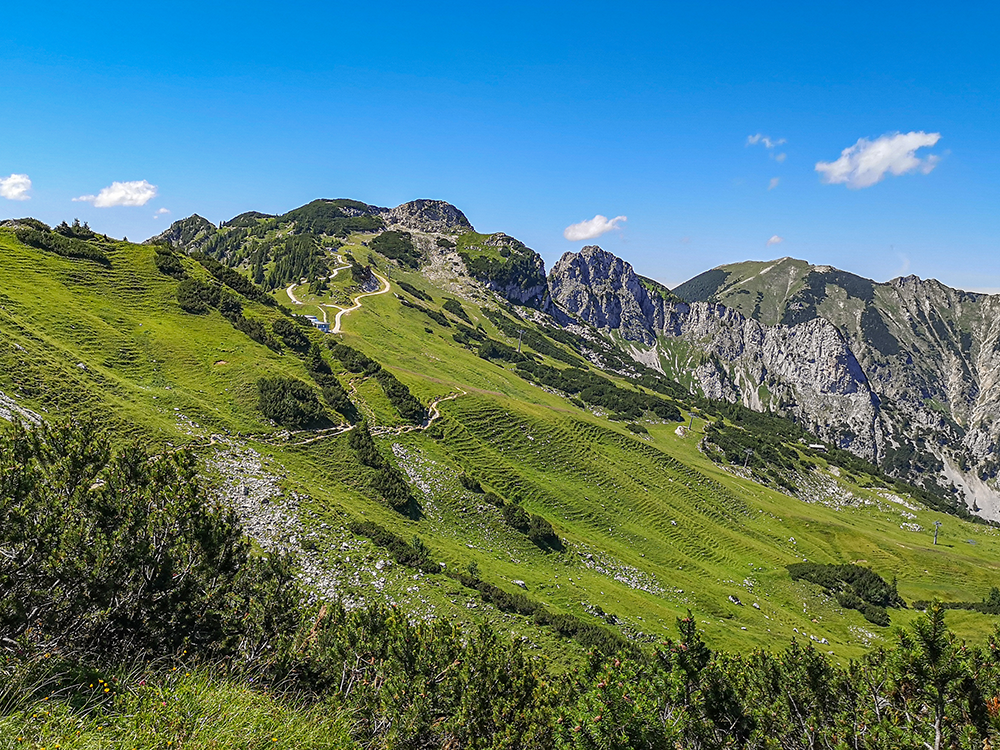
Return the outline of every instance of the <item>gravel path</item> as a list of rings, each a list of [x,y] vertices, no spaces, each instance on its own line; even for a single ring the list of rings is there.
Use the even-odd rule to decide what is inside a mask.
[[[342,316],[361,308],[361,299],[367,297],[380,295],[389,292],[391,288],[388,280],[373,271],[372,274],[385,286],[377,291],[361,293],[355,297],[353,306],[341,309],[336,313],[334,325],[330,332],[334,334],[339,333],[341,329]],[[332,305],[327,305],[327,307],[337,307]]]

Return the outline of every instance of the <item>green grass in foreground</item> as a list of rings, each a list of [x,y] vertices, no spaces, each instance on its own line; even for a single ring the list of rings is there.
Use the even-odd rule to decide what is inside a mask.
[[[0,688],[0,747],[4,750],[95,750],[112,749],[161,750],[176,748],[199,750],[240,748],[250,750],[337,750],[356,747],[348,734],[349,723],[344,713],[326,705],[310,705],[251,687],[246,680],[230,679],[209,667],[152,671],[142,665],[128,670],[119,670],[102,676],[95,673],[86,691],[62,692],[56,679],[34,682],[12,682]]]

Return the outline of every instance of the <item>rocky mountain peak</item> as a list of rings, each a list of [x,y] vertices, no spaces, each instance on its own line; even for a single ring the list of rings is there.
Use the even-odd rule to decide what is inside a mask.
[[[149,244],[166,241],[185,252],[190,252],[201,249],[216,231],[216,225],[196,213],[192,215],[174,222],[163,232],[145,241]]]
[[[410,230],[432,233],[449,233],[473,231],[473,227],[461,210],[449,203],[440,200],[418,199],[400,205],[391,209],[382,209],[382,215],[387,224]]]
[[[555,265],[549,275],[549,286],[553,301],[560,307],[597,327],[618,329],[627,340],[651,343],[656,340],[651,325],[654,309],[648,294],[630,264],[598,246],[585,246],[578,253],[566,252]]]

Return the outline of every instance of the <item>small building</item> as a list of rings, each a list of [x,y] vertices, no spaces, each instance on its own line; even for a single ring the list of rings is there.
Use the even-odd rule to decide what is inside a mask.
[[[808,447],[810,449],[824,452],[828,451],[826,445],[820,444],[809,444]]]
[[[316,316],[309,315],[305,315],[304,318],[309,321],[311,325],[319,330],[324,333],[329,333],[329,323],[324,321],[319,320]]]

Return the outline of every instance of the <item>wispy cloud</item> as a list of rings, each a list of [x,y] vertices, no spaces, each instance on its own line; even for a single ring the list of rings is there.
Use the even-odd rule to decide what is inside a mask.
[[[941,137],[940,133],[926,133],[922,131],[915,131],[903,134],[898,132],[884,135],[872,141],[862,137],[853,146],[843,149],[840,158],[832,162],[818,162],[815,167],[826,184],[844,184],[853,190],[868,187],[881,181],[888,172],[896,176],[917,171],[926,174],[933,170],[939,160],[939,156],[931,154],[922,159],[914,154],[916,150],[935,145]]]
[[[109,186],[104,188],[96,195],[86,195],[71,199],[77,202],[88,202],[99,208],[119,206],[142,206],[157,195],[157,186],[151,184],[145,180],[140,181],[114,182]]]
[[[782,243],[784,240],[784,238],[777,235],[773,235],[767,242],[766,245],[768,247]]]
[[[772,139],[769,137],[760,133],[753,135],[747,137],[746,145],[754,145],[759,143],[764,145],[767,150],[772,150],[778,146],[786,143],[786,139]]]
[[[32,184],[30,178],[25,174],[12,174],[6,178],[0,178],[0,197],[10,200],[22,201],[31,199],[27,192],[31,189]]]
[[[774,177],[770,179],[768,189],[769,191],[775,189],[779,185],[780,181],[780,177]]]
[[[569,225],[563,232],[565,239],[572,241],[578,241],[596,238],[614,229],[619,228],[619,224],[627,221],[627,217],[623,215],[610,219],[602,215],[597,215],[592,219]]]
[[[164,215],[170,214],[171,212],[169,209],[162,207],[157,209],[153,216],[154,219]]]
[[[777,154],[773,157],[778,163],[780,163],[784,162],[787,157],[786,153],[782,152]]]
[[[909,273],[911,264],[908,256],[902,253],[895,253],[900,262],[900,266],[896,273],[897,276],[903,276]]]

